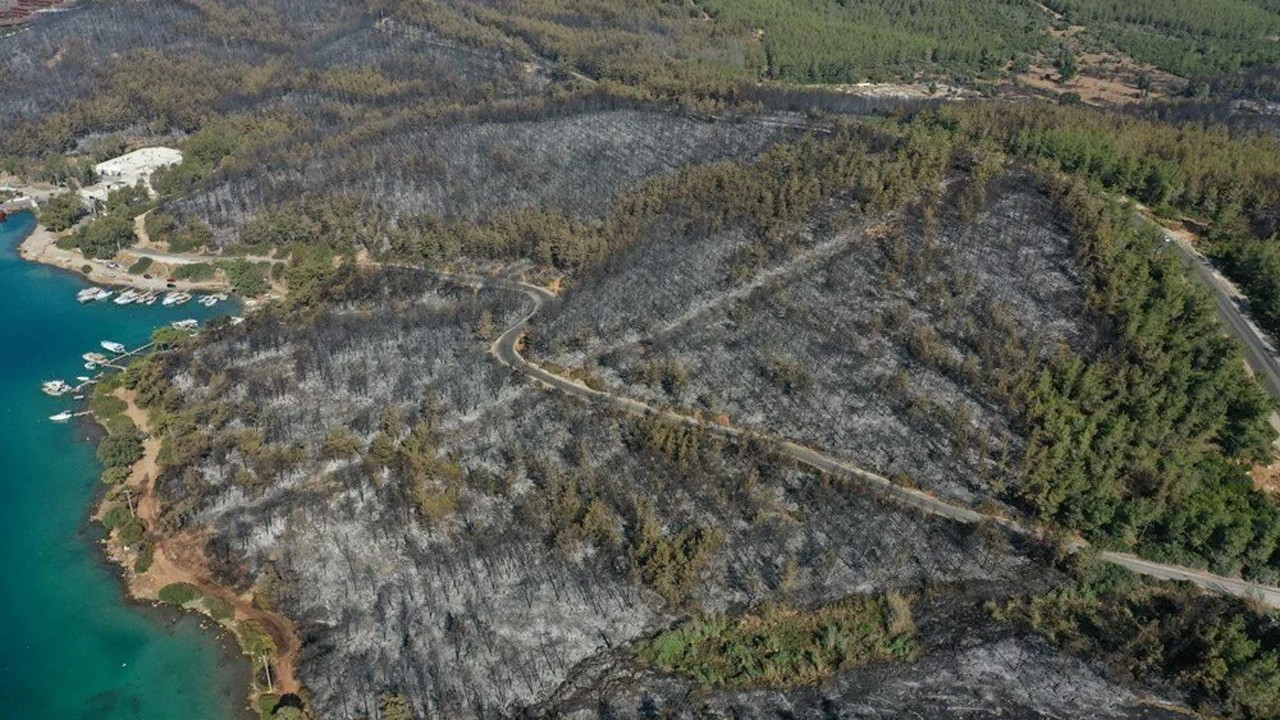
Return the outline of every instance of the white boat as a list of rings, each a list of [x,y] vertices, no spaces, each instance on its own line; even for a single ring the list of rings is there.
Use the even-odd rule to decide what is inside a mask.
[[[76,380],[82,383],[91,382],[92,378],[88,376],[77,376]]]
[[[176,329],[185,330],[193,330],[197,328],[199,323],[194,319],[185,319],[178,321],[172,322],[171,326]]]
[[[101,347],[110,352],[117,354],[124,354],[127,350],[123,344],[105,340],[100,343]]]
[[[97,369],[97,364],[92,362],[87,362],[84,364],[84,368],[91,371]]]
[[[72,412],[68,411],[64,411],[54,415],[50,416],[49,415],[49,419],[56,422],[64,422],[69,420],[74,416]]]
[[[209,295],[200,297],[197,301],[198,303],[206,307],[212,307],[217,304],[218,300],[215,296]]]
[[[107,289],[98,289],[94,297],[94,301],[102,301],[107,299],[111,297],[114,293],[114,291]]]
[[[233,316],[229,319],[232,326],[238,325],[244,322],[245,318],[241,316]]]
[[[121,305],[127,305],[139,300],[139,293],[134,290],[126,290],[114,299],[114,304]]]
[[[169,306],[180,305],[187,302],[191,299],[191,295],[187,293],[179,291],[172,291],[167,294],[162,301],[162,305]]]
[[[42,383],[42,391],[46,394],[52,396],[59,396],[72,390],[72,387],[62,380],[53,380]]]
[[[88,363],[99,365],[104,364],[108,362],[108,358],[100,353],[93,352],[89,352],[82,355],[82,358]]]
[[[98,298],[98,294],[102,289],[95,287],[89,287],[78,292],[76,297],[78,302],[83,303],[88,303],[96,301]]]
[[[147,305],[153,305],[159,297],[158,293],[154,292],[147,292],[143,297],[143,302]]]

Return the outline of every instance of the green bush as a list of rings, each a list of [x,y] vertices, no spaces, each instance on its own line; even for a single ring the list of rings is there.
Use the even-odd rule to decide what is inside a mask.
[[[176,279],[197,282],[207,280],[213,277],[215,270],[213,266],[207,263],[193,263],[180,266],[173,271],[173,275]]]
[[[97,450],[97,456],[102,465],[108,468],[115,467],[129,467],[142,458],[144,451],[139,435],[135,434],[109,435],[101,441]]]
[[[153,563],[154,557],[154,547],[148,543],[140,547],[133,569],[136,574],[142,574],[148,571]]]
[[[131,473],[131,468],[127,466],[120,466],[118,467],[111,467],[104,470],[101,477],[103,483],[111,485],[117,485],[127,480]]]
[[[113,216],[103,216],[80,227],[71,237],[75,245],[87,258],[112,258],[121,250],[131,246],[137,241],[133,221],[129,218]]]
[[[145,273],[150,269],[154,262],[152,258],[143,256],[130,265],[127,271],[131,274],[136,275],[141,275]]]
[[[188,583],[182,582],[175,582],[161,588],[158,594],[160,601],[170,604],[181,606],[194,602],[200,598],[201,594],[198,588]]]
[[[734,619],[718,614],[700,614],[639,647],[640,660],[667,672],[681,674],[708,688],[720,686],[790,688],[818,683],[840,671],[877,662],[905,661],[915,654],[915,630],[908,599],[894,593],[881,597],[852,597],[810,612],[773,604]]]
[[[130,546],[139,544],[145,538],[146,526],[142,521],[135,517],[131,517],[129,520],[116,528],[117,539],[122,543]]]
[[[95,416],[104,422],[116,416],[123,414],[127,408],[125,401],[111,394],[109,390],[105,391],[99,386],[95,391],[91,399],[90,407]]]
[[[39,208],[38,215],[39,222],[48,229],[56,232],[60,232],[73,226],[86,213],[80,196],[74,191],[67,191],[51,198],[43,203]]]
[[[234,609],[232,605],[224,599],[213,596],[206,596],[203,600],[204,607],[212,618],[221,622],[231,619],[234,615]]]
[[[265,275],[261,266],[243,259],[218,262],[218,266],[223,269],[236,292],[248,296],[256,296],[266,291],[268,287]]]
[[[110,435],[136,435],[138,431],[137,427],[133,420],[128,416],[124,414],[118,414],[106,419],[105,426]]]
[[[109,532],[130,521],[133,516],[130,510],[124,505],[114,505],[103,514],[101,521],[105,529]]]

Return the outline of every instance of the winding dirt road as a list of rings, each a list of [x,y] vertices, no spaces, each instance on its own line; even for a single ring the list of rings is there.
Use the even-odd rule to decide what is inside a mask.
[[[518,322],[503,332],[489,350],[499,361],[546,386],[594,404],[607,405],[637,416],[654,416],[731,438],[741,438],[749,433],[741,429],[654,407],[638,400],[591,388],[551,372],[524,358],[520,350],[529,322],[553,295],[548,289],[513,280],[434,272],[438,276],[473,285],[493,287],[523,293],[532,300],[533,306]],[[1035,537],[1044,535],[1045,531],[940,499],[921,491],[896,484],[884,476],[848,463],[818,450],[786,440],[776,442],[777,451],[797,462],[823,472],[854,479],[867,488],[922,511],[963,523],[993,522],[1017,534]],[[1280,588],[1214,574],[1193,568],[1149,561],[1128,553],[1102,551],[1099,558],[1136,573],[1164,580],[1186,581],[1208,591],[1252,600],[1272,608],[1280,608]],[[1088,547],[1084,540],[1071,540],[1067,546],[1074,551]]]

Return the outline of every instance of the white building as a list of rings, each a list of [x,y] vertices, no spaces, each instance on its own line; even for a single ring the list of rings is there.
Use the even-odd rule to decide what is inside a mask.
[[[80,189],[79,193],[85,199],[91,201],[105,202],[110,192],[122,187],[135,185],[141,179],[150,190],[150,177],[159,168],[180,163],[183,158],[182,152],[176,149],[163,147],[150,147],[140,149],[98,164],[94,167],[99,179],[97,184]]]

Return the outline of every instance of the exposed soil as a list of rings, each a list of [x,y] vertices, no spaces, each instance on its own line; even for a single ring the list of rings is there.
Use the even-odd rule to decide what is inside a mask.
[[[271,678],[275,692],[281,694],[298,693],[301,687],[295,669],[301,643],[294,624],[281,614],[265,610],[254,605],[252,592],[239,594],[214,582],[204,550],[208,539],[190,531],[163,532],[162,507],[154,485],[159,473],[157,459],[161,444],[161,438],[149,435],[149,417],[136,403],[134,392],[121,389],[114,393],[126,403],[126,414],[147,437],[144,443],[144,455],[135,465],[125,485],[130,488],[136,503],[136,513],[152,533],[154,551],[152,565],[140,575],[133,570],[138,551],[112,540],[107,540],[108,554],[124,571],[130,596],[137,600],[158,601],[159,590],[169,584],[183,582],[196,586],[204,596],[221,598],[234,608],[234,623],[254,619],[270,635],[278,650],[277,655],[271,659]],[[101,505],[98,510],[99,517],[104,509]]]
[[[77,250],[65,250],[55,245],[62,236],[42,226],[38,226],[22,243],[19,249],[21,257],[27,260],[57,267],[83,275],[92,283],[115,286],[124,286],[146,290],[162,291],[167,289],[166,276],[154,274],[150,280],[140,275],[131,275],[123,270],[108,264],[106,260],[87,259]],[[174,283],[176,289],[187,291],[226,291],[230,286],[224,278],[198,282],[179,280]],[[91,268],[87,274],[82,271],[85,266]]]

